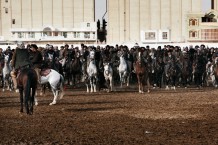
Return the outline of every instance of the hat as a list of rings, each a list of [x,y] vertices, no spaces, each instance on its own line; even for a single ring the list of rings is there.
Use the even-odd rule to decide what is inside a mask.
[[[31,44],[31,48],[33,48],[37,50],[38,48],[39,47],[35,44]]]

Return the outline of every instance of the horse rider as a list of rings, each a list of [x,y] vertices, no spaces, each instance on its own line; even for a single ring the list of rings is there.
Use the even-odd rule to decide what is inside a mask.
[[[40,69],[42,61],[43,61],[43,59],[42,55],[40,51],[38,51],[38,46],[35,44],[31,44],[30,49],[31,50],[30,53],[30,60],[33,66],[33,67],[37,74],[39,84],[41,82],[40,73],[41,69]]]
[[[31,62],[29,58],[29,53],[28,49],[26,49],[24,44],[22,42],[20,45],[19,43],[13,54],[12,59],[12,68],[11,75],[14,86],[15,91],[18,92],[17,86],[17,82],[16,78],[17,78],[18,71],[25,68],[29,68],[31,66]]]

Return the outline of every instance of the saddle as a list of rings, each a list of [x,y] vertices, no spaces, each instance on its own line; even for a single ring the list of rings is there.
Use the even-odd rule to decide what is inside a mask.
[[[40,75],[45,77],[46,76],[51,72],[51,69],[43,69],[42,71],[41,69]]]

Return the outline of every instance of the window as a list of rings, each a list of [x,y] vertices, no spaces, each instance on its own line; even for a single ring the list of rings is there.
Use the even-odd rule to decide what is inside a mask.
[[[52,33],[50,32],[43,32],[43,35],[44,37],[51,36]]]
[[[166,40],[167,38],[168,40],[168,33],[167,32],[163,32],[162,35],[162,39]]]
[[[189,26],[194,26],[198,25],[198,23],[197,19],[190,19],[189,22]]]
[[[12,19],[12,24],[15,24],[15,19]]]
[[[29,38],[35,38],[35,33],[33,32],[29,32],[28,35]]]
[[[90,39],[90,32],[85,32],[84,34],[84,38],[89,39]]]
[[[53,32],[53,36],[58,36],[58,32],[56,31],[57,32]]]
[[[67,32],[63,32],[64,39],[65,38],[67,38]]]
[[[145,32],[145,40],[155,40],[156,36],[155,37],[155,32]]]
[[[5,13],[8,13],[8,8],[5,8]]]
[[[197,31],[193,31],[193,30],[189,32],[189,38],[197,38],[197,33],[198,35]]]
[[[77,32],[77,38],[80,38],[80,32]]]
[[[73,34],[75,39],[76,37],[77,39],[77,33],[75,32]]]
[[[18,32],[18,38],[24,38],[24,34],[22,32]]]
[[[93,39],[95,39],[95,32],[93,32]]]
[[[202,29],[201,32],[201,39],[204,40],[213,40],[217,41],[218,39],[218,29]]]
[[[87,23],[87,27],[90,27],[90,23]]]

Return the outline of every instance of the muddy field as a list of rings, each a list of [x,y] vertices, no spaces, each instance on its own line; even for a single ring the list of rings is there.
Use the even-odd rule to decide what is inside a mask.
[[[135,88],[125,88],[125,89],[110,93],[103,91],[96,93],[88,94],[82,89],[78,89],[66,90],[66,94],[63,99],[53,106],[48,105],[53,99],[51,93],[47,93],[45,97],[39,97],[39,106],[34,106],[34,114],[30,116],[19,113],[19,100],[18,95],[10,92],[4,93],[0,92],[0,144],[77,144],[122,144],[165,145],[218,145],[218,90],[209,88],[203,89],[179,89],[175,91],[157,90],[152,90],[150,94],[138,94]]]

